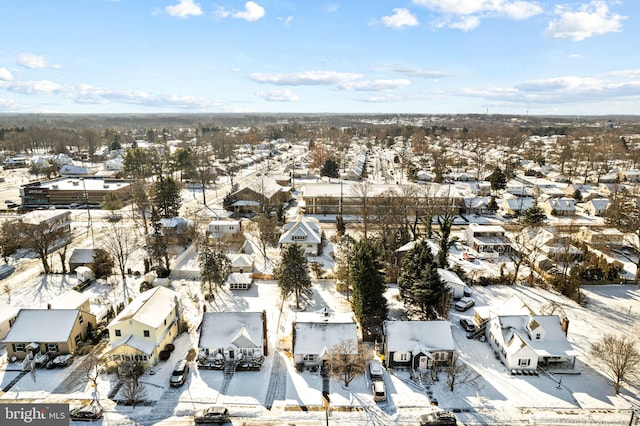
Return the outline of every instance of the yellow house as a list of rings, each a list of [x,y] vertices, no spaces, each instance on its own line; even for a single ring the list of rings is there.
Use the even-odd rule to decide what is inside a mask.
[[[176,292],[165,287],[156,287],[142,293],[120,312],[108,326],[110,346],[105,356],[109,363],[116,363],[126,360],[133,360],[142,362],[148,365],[154,364],[158,359],[159,354],[167,344],[172,343],[179,332],[179,325],[182,311],[182,307]]]
[[[21,309],[5,339],[8,359],[15,358],[22,360],[29,354],[34,356],[47,353],[52,358],[58,355],[73,354],[78,346],[96,327],[96,319],[94,315],[77,309]]]

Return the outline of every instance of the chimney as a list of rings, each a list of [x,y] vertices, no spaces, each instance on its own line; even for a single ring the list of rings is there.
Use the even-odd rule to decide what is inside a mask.
[[[47,304],[47,309],[50,310],[52,309],[52,307],[50,303]]]

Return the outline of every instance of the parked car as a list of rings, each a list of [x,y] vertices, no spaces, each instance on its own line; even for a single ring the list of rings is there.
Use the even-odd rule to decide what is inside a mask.
[[[470,308],[475,304],[474,300],[468,297],[462,297],[459,301],[455,303],[454,308],[458,311],[464,312]]]
[[[386,401],[387,397],[386,396],[386,392],[385,388],[384,381],[380,380],[376,380],[372,382],[372,392],[374,401],[378,402],[382,401]]]
[[[229,411],[226,407],[218,406],[212,406],[203,410],[197,411],[194,417],[194,421],[196,424],[217,423],[226,423],[230,421]]]
[[[470,262],[472,262],[476,260],[476,256],[469,252],[465,251],[463,254],[464,259]]]
[[[444,426],[457,425],[457,420],[455,416],[452,412],[446,411],[438,411],[424,414],[419,417],[420,426]]]
[[[377,380],[382,380],[383,376],[384,370],[381,363],[379,359],[374,359],[370,361],[369,362],[369,366],[368,364],[370,377],[372,381]]]
[[[460,324],[466,332],[471,332],[475,331],[476,327],[472,320],[468,318],[460,318]]]
[[[174,369],[170,378],[170,387],[178,387],[183,385],[189,372],[189,363],[185,360],[179,360]]]
[[[69,412],[71,420],[78,421],[93,421],[102,418],[103,414],[103,409],[99,404],[94,401],[90,402],[92,403],[79,407],[73,409]]]

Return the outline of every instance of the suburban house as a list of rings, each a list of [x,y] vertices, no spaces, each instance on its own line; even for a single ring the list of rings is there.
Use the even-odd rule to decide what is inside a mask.
[[[226,237],[231,237],[237,235],[242,231],[241,224],[240,220],[212,220],[209,224],[207,229],[211,238],[216,239],[222,239]]]
[[[555,216],[572,216],[576,214],[576,209],[575,200],[571,198],[551,198],[540,204],[540,206],[544,212],[548,215]]]
[[[463,297],[471,294],[471,290],[454,271],[449,270],[441,268],[437,268],[438,273],[441,279],[450,290],[453,299],[459,299]]]
[[[384,321],[383,328],[382,351],[386,365],[390,368],[408,368],[412,370],[423,370],[438,366],[445,366],[451,362],[455,348],[451,328],[450,321]]]
[[[535,370],[539,367],[559,369],[574,369],[577,353],[567,339],[566,335],[568,322],[562,321],[558,315],[496,315],[490,319],[487,328],[488,340],[496,355],[509,370]]]
[[[511,241],[506,237],[504,228],[498,225],[482,225],[475,223],[471,223],[466,231],[466,243],[477,252],[479,257],[495,257],[511,250]]]
[[[591,216],[603,216],[606,210],[610,204],[610,200],[606,198],[594,198],[585,203],[583,207],[584,212]]]
[[[574,245],[574,241],[570,236],[560,234],[556,228],[550,227],[545,228],[533,229],[526,229],[522,231],[523,243],[528,253],[530,262],[536,264],[546,257],[553,261],[558,261],[569,258],[579,259],[583,255],[582,250]]]
[[[520,197],[518,198],[504,198],[499,204],[500,209],[507,215],[518,216],[523,212],[527,210],[533,206],[533,198],[525,197]]]
[[[92,331],[96,329],[96,317],[88,312],[75,309],[21,309],[14,321],[5,339],[8,359],[15,357],[21,360],[28,356],[36,356],[40,354],[48,354],[52,357],[58,355],[73,354],[80,343],[86,340]]]
[[[22,215],[19,220],[26,225],[40,228],[43,234],[59,233],[61,237],[71,237],[71,211],[49,210],[35,210]]]
[[[253,282],[253,276],[252,272],[246,273],[235,272],[228,275],[226,282],[230,290],[248,290],[251,286]]]
[[[82,293],[75,290],[68,290],[51,300],[48,305],[51,309],[75,309],[87,312],[91,312],[90,299],[90,295]]]
[[[258,213],[262,207],[267,206],[274,208],[278,205],[286,203],[291,199],[291,189],[278,184],[273,178],[264,175],[259,179],[254,181],[247,186],[242,187],[229,196],[233,201],[231,205],[233,212],[240,215],[252,215]]]
[[[298,313],[293,325],[292,344],[293,359],[296,366],[313,368],[323,367],[325,362],[329,359],[332,348],[346,341],[348,346],[351,350],[350,354],[355,356],[358,352],[358,332],[357,325],[350,314],[332,314],[326,311],[322,313]]]
[[[640,170],[634,169],[629,169],[627,170],[622,170],[618,173],[619,179],[622,181],[633,182],[640,182]]]
[[[198,366],[202,368],[210,368],[223,369],[227,365],[236,369],[259,369],[264,361],[264,357],[268,355],[266,313],[262,312],[204,312],[200,329]]]
[[[176,217],[172,218],[163,218],[159,220],[162,226],[162,232],[165,237],[168,244],[184,245],[190,241],[190,222],[186,219],[182,217]]]
[[[615,228],[596,229],[582,226],[579,230],[577,238],[594,247],[614,247],[621,248],[624,244],[624,233]]]
[[[182,312],[182,307],[176,292],[167,287],[155,287],[140,294],[115,317],[107,327],[109,336],[109,347],[105,357],[111,363],[117,363],[124,360],[136,360],[152,366],[157,360],[160,352],[167,344],[172,343],[179,332]]]
[[[231,262],[231,273],[238,273],[253,272],[255,262],[254,255],[242,253],[235,253],[233,254],[228,254],[227,256]]]
[[[300,245],[304,250],[306,255],[316,256],[320,254],[322,239],[322,231],[318,222],[307,219],[299,215],[297,221],[286,223],[283,228],[284,231],[279,240],[278,244],[281,249],[291,245],[296,244]]]
[[[0,341],[2,341],[6,336],[9,330],[16,318],[20,310],[19,308],[10,305],[0,300]]]

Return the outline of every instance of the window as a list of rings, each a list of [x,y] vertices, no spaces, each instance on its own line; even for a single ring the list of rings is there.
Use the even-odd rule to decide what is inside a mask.
[[[76,335],[74,340],[76,345],[80,344],[80,343],[82,340],[82,335],[79,333],[80,334]]]
[[[120,337],[121,335],[121,330],[117,329],[115,331],[115,335],[116,337]]]
[[[149,330],[144,330],[143,333],[144,337],[150,337],[150,333]]]
[[[82,324],[83,324],[84,320],[83,321],[83,317],[80,313],[79,318],[79,323]]]
[[[25,352],[25,344],[21,343],[15,343],[14,345],[13,343],[13,348],[14,352]]]
[[[518,362],[518,366],[522,367],[525,366],[529,366],[531,361],[530,359],[519,359]]]
[[[56,343],[48,343],[47,342],[46,347],[47,352],[58,352],[58,344]]]
[[[303,361],[315,362],[317,356],[314,354],[305,354],[303,359],[305,360]]]
[[[538,332],[536,335],[536,340],[540,340],[541,336],[540,332],[539,334]]]
[[[394,353],[394,361],[401,362],[405,362],[409,361],[409,353],[407,352],[398,352]]]
[[[164,325],[168,324],[167,323],[166,317],[164,320]]]
[[[292,238],[293,241],[302,241],[306,240],[306,235],[294,235]]]

